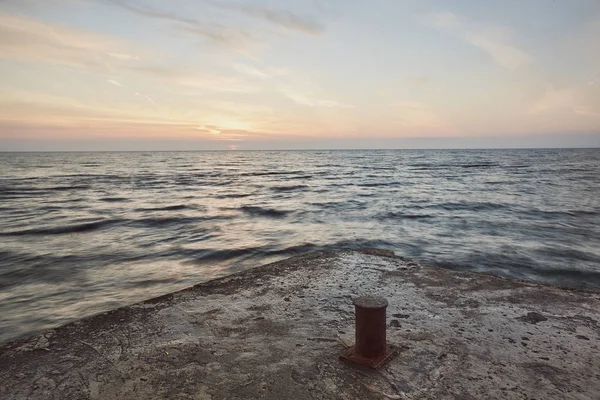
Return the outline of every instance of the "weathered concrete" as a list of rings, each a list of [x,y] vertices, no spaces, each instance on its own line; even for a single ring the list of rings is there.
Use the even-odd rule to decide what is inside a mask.
[[[424,266],[378,251],[309,254],[198,285],[193,288],[81,320],[31,338],[13,342],[0,347],[0,399],[255,399],[541,399],[600,399],[600,362],[598,350],[600,307],[600,293],[564,289]],[[353,297],[365,294],[378,294],[388,299],[388,341],[401,347],[402,351],[378,372],[343,364],[337,357],[353,339]]]

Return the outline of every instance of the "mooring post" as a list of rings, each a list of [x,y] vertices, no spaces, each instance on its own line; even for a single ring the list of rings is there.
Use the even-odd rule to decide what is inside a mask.
[[[356,352],[359,356],[367,358],[377,358],[385,355],[386,349],[386,311],[388,304],[387,300],[381,297],[371,296],[358,297],[354,301],[356,322],[355,323]]]
[[[355,307],[355,338],[356,342],[354,346],[341,356],[342,359],[353,363],[367,366],[373,368],[377,368],[393,355],[395,351],[395,347],[387,345],[386,340],[386,311],[388,304],[387,299],[377,296],[363,296],[352,300]]]

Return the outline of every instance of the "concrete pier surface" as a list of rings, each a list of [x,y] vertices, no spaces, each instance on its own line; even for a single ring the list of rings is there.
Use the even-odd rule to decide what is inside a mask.
[[[37,335],[0,345],[0,399],[433,399],[600,399],[600,293],[567,289],[421,265],[378,249],[327,253],[310,253],[197,285],[192,288],[94,316]],[[371,293],[387,299],[387,340],[400,351],[378,370],[348,365],[338,358],[354,341],[354,297]]]

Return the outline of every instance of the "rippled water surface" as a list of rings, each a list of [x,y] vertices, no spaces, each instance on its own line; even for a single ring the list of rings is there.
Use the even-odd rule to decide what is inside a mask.
[[[217,276],[312,250],[369,246],[391,249],[398,254],[452,268],[485,271],[505,276],[577,286],[600,287],[600,150],[466,150],[446,151],[409,150],[401,151],[185,152],[155,153],[0,153],[0,341],[184,287]]]

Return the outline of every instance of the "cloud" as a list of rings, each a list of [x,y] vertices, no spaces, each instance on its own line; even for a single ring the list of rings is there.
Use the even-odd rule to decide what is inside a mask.
[[[505,68],[513,70],[526,65],[532,60],[528,54],[509,43],[509,38],[508,29],[501,27],[488,25],[482,26],[466,19],[466,18],[450,12],[439,12],[430,14],[425,17],[425,21],[439,29],[445,30],[460,38],[466,42],[485,51],[498,63]]]
[[[120,53],[107,53],[108,56],[123,60],[134,60],[138,61],[140,60],[139,56],[135,55],[126,54]]]
[[[93,122],[97,124],[105,120],[122,120],[127,116],[122,109],[111,109],[95,103],[84,103],[71,98],[43,93],[26,91],[10,91],[0,102],[0,107],[6,114],[0,114],[0,121],[10,122],[26,126],[33,125],[55,127],[73,126],[85,122]]]
[[[116,86],[121,87],[122,87],[122,84],[121,83],[117,81],[112,79],[109,79],[106,81]]]
[[[600,95],[592,88],[588,86],[581,86],[583,87],[572,88],[556,89],[552,87],[547,88],[545,92],[534,102],[528,111],[529,114],[542,114],[555,113],[565,111],[579,115],[592,116],[596,116],[600,115]]]
[[[102,0],[141,16],[166,21],[176,24],[180,31],[202,37],[205,41],[216,46],[242,52],[261,46],[262,42],[256,36],[262,29],[253,29],[252,33],[237,26],[233,27],[186,16],[176,13],[152,8],[130,0]],[[302,17],[290,11],[278,10],[267,7],[252,5],[243,5],[211,0],[206,0],[202,3],[218,9],[236,11],[246,15],[266,21],[281,27],[311,35],[319,35],[325,29],[318,23]]]
[[[223,132],[217,127],[212,125],[206,125],[196,128],[200,131],[209,133],[215,135],[219,135]]]
[[[127,0],[104,0],[104,1],[115,5],[140,15],[152,18],[165,20],[167,21],[178,22],[193,25],[200,25],[199,21],[192,18],[185,17],[174,13],[169,12],[161,11],[137,4]]]
[[[267,79],[271,77],[271,75],[254,67],[243,64],[237,63],[233,65],[233,69],[242,74],[255,78],[263,79]]]
[[[292,75],[292,70],[285,68],[274,67],[268,66],[262,68],[258,68],[247,64],[239,63],[235,63],[231,66],[234,70],[243,75],[253,78],[257,78],[263,80],[267,80],[269,79],[283,82]]]
[[[203,125],[196,127],[198,131],[212,136],[220,140],[235,141],[241,141],[249,137],[259,135],[257,132],[252,132],[247,130],[241,129],[230,129],[223,127],[215,125]]]
[[[79,137],[83,128],[87,137],[117,138],[122,136],[153,137],[202,137],[214,140],[241,140],[247,137],[256,137],[262,133],[249,130],[251,124],[235,117],[229,118],[225,115],[221,117],[209,112],[190,113],[172,112],[149,107],[140,108],[136,105],[124,103],[104,105],[99,103],[83,103],[72,98],[50,95],[44,93],[25,91],[14,91],[5,99],[0,99],[0,128],[7,127],[5,130],[0,129],[0,138],[9,137],[16,132],[50,132],[53,137]],[[142,98],[155,105],[154,100],[149,96],[136,92],[137,97]],[[220,118],[223,122],[214,122]]]
[[[237,11],[250,16],[262,19],[271,23],[289,30],[293,30],[310,35],[320,35],[324,30],[324,26],[317,22],[301,16],[290,11],[284,10],[279,10],[267,7],[254,5],[244,5],[227,2],[212,0],[206,0],[206,2],[217,8]]]
[[[192,69],[171,67],[149,66],[133,66],[126,69],[132,72],[138,77],[144,77],[152,79],[168,85],[175,85],[210,92],[219,92],[248,93],[258,91],[257,87],[234,77],[221,76],[199,73]]]
[[[102,0],[104,1],[127,10],[135,14],[145,17],[175,23],[180,31],[201,37],[207,42],[218,47],[239,51],[244,51],[259,45],[259,41],[249,33],[238,28],[230,28],[216,23],[208,22],[166,11],[159,10],[126,0]]]
[[[563,109],[572,109],[574,106],[574,91],[571,89],[565,89],[557,90],[553,88],[548,88],[542,96],[535,101],[529,109],[529,113],[534,114],[540,114]]]
[[[86,0],[0,0],[0,5],[10,8],[11,7],[15,7],[19,9],[32,10],[38,11],[42,10],[51,9],[55,9],[60,6],[67,5],[85,5]]]
[[[318,23],[301,17],[289,11],[275,10],[262,7],[249,6],[242,9],[245,13],[262,18],[270,22],[288,29],[299,31],[306,34],[313,35],[319,35],[324,31],[324,27]]]
[[[262,46],[261,42],[250,34],[244,31],[228,28],[214,24],[208,25],[199,25],[184,24],[178,28],[179,31],[202,37],[208,43],[219,48],[223,48],[239,52],[248,55],[250,50],[258,48]]]
[[[296,103],[300,105],[312,107],[341,108],[352,108],[355,106],[341,103],[334,100],[323,99],[316,96],[309,91],[301,90],[295,87],[287,85],[285,85],[280,88],[280,92],[285,96]]]
[[[237,63],[232,66],[234,70],[244,75],[262,80],[275,91],[283,95],[298,105],[313,107],[338,108],[352,108],[354,105],[344,104],[334,100],[324,98],[318,94],[319,90],[309,81],[293,76],[291,71],[287,70],[270,67],[261,69],[244,64]],[[263,86],[263,90],[268,86]]]
[[[152,97],[148,96],[145,96],[145,99],[152,104],[152,105],[157,106],[156,102],[154,101]]]
[[[596,111],[593,110],[589,108],[581,107],[574,107],[572,108],[573,112],[574,112],[581,115],[596,116],[600,116],[600,110]]]
[[[119,50],[126,50],[126,45],[122,42],[107,36],[92,33],[87,31],[50,24],[29,18],[0,12],[0,58],[22,61],[44,62],[48,63],[79,67],[93,67],[108,70],[112,68],[109,62],[109,54],[127,54]]]

